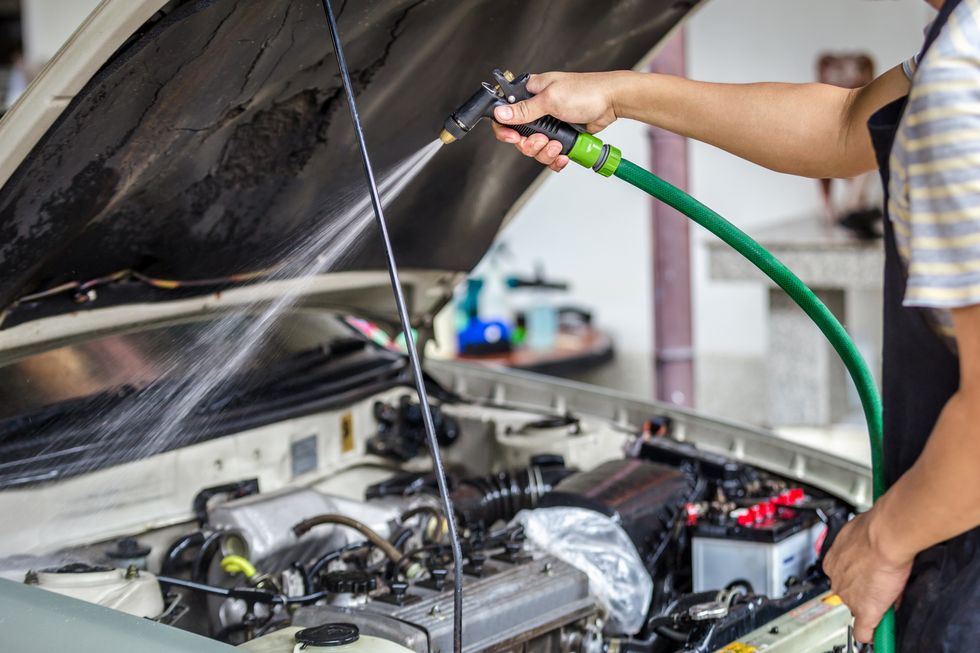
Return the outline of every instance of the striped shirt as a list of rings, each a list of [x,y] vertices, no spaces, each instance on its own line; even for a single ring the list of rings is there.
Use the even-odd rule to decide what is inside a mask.
[[[891,155],[888,211],[894,228],[898,250],[907,267],[908,277],[904,305],[924,308],[933,327],[955,347],[950,309],[980,304],[980,0],[963,0],[952,14],[942,32],[917,66],[906,64],[906,72],[913,72],[911,91]]]

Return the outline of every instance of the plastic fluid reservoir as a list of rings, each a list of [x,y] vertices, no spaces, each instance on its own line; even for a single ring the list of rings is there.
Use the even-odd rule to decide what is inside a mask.
[[[159,584],[155,576],[149,572],[137,570],[134,566],[128,569],[97,567],[79,563],[75,563],[56,569],[50,569],[37,572],[36,579],[38,587],[140,617],[156,618],[163,612],[164,606]]]
[[[329,623],[324,625],[303,629],[295,627],[286,628],[242,644],[238,648],[256,653],[414,653],[414,651],[389,640],[360,634],[357,626],[349,623]]]
[[[549,351],[555,348],[559,331],[559,316],[558,311],[551,299],[551,293],[546,289],[534,289],[532,297],[532,303],[526,312],[527,318],[527,332],[526,345],[533,351]]]
[[[486,271],[483,275],[483,284],[478,299],[478,315],[481,320],[488,323],[497,322],[502,322],[510,327],[514,321],[509,300],[509,288],[506,275],[503,270],[499,260],[505,255],[506,249],[502,244],[498,244],[489,255],[489,264]]]

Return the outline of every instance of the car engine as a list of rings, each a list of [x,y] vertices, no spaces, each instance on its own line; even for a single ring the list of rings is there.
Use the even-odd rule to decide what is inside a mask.
[[[672,438],[670,419],[654,416],[645,429],[630,433],[607,428],[597,440],[595,423],[567,414],[536,415],[445,400],[438,411],[438,425],[450,464],[451,494],[464,550],[464,649],[468,651],[533,651],[537,653],[683,653],[754,650],[728,647],[752,637],[769,637],[765,651],[811,651],[792,643],[812,640],[815,624],[838,638],[850,618],[820,571],[820,552],[851,513],[851,507],[824,493]],[[39,556],[21,555],[0,560],[0,575],[253,650],[273,650],[285,636],[338,623],[417,653],[440,653],[451,649],[453,597],[447,527],[419,435],[418,416],[409,397],[393,394],[373,400],[371,433],[362,440],[371,464],[350,467],[322,483],[291,484],[266,492],[259,476],[199,488],[189,509],[195,520]],[[294,472],[315,468],[303,440],[295,440],[287,463]],[[601,442],[607,448],[601,457],[573,453]]]

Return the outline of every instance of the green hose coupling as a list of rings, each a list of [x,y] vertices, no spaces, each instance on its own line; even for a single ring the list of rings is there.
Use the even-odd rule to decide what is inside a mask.
[[[619,148],[605,143],[595,135],[583,132],[579,134],[572,148],[568,153],[569,159],[583,166],[591,169],[604,177],[608,177],[614,174],[619,167],[622,158],[622,154]]]

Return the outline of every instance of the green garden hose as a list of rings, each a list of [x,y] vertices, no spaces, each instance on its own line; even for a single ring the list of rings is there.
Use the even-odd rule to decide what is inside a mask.
[[[605,177],[616,176],[672,207],[717,236],[757,267],[793,299],[822,331],[840,356],[856,386],[864,412],[870,436],[874,500],[880,498],[887,489],[884,469],[881,400],[870,370],[842,325],[824,304],[797,276],[756,241],[718,214],[689,195],[646,170],[622,158],[620,149],[605,143],[597,137],[551,116],[544,116],[530,123],[508,126],[524,137],[539,133],[562,144],[561,152],[571,160]],[[518,75],[496,69],[492,73],[493,83],[485,83],[445,121],[439,138],[446,145],[465,137],[482,119],[493,119],[495,108],[529,99],[533,95],[527,89],[528,73]],[[889,609],[876,630],[874,642],[876,653],[894,653],[894,611]]]
[[[880,497],[886,489],[882,458],[882,406],[875,382],[867,365],[843,326],[815,294],[788,268],[757,242],[723,217],[689,195],[646,170],[624,159],[620,164],[614,175],[679,211],[718,237],[746,258],[788,294],[816,324],[828,339],[843,361],[857,388],[867,422],[871,440],[874,499]]]
[[[843,326],[818,297],[788,268],[757,242],[724,218],[691,196],[648,171],[623,158],[612,174],[677,210],[718,237],[752,263],[789,295],[823,332],[841,358],[857,388],[867,423],[871,445],[874,500],[878,499],[887,490],[883,462],[882,407],[880,397],[870,370]],[[894,610],[889,610],[875,631],[875,653],[894,653]]]

